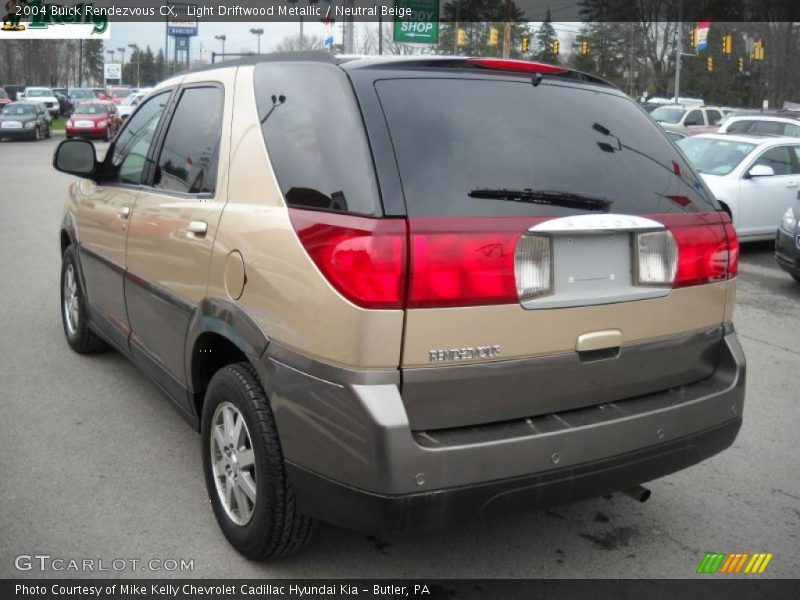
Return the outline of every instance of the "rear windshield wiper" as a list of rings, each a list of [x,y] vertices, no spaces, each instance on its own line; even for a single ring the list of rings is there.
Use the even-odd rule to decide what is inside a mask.
[[[574,193],[544,190],[520,189],[509,189],[475,188],[468,193],[470,198],[495,199],[546,205],[554,205],[566,207],[573,207],[608,212],[613,202],[605,198],[590,196]]]

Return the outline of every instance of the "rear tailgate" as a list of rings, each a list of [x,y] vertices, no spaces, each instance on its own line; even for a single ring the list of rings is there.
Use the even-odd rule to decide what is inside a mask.
[[[716,366],[730,282],[726,226],[710,193],[661,130],[628,98],[613,88],[549,76],[537,81],[528,76],[463,69],[427,69],[406,77],[395,69],[375,76],[371,89],[358,92],[377,95],[394,151],[408,218],[410,265],[402,363],[404,401],[414,430],[439,429],[529,417],[614,401],[690,383],[711,375]]]

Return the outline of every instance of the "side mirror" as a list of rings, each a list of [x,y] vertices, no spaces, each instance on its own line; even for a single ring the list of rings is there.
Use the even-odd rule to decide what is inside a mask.
[[[53,167],[59,171],[85,178],[89,178],[96,172],[97,168],[96,152],[93,144],[85,140],[66,140],[61,142],[54,153],[53,162]]]
[[[747,173],[747,178],[762,177],[767,177],[774,176],[774,172],[773,168],[766,165],[757,164],[750,169]]]

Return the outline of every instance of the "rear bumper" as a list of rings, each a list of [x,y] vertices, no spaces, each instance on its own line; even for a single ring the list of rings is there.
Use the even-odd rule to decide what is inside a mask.
[[[729,330],[720,342],[718,366],[711,375],[695,383],[625,400],[499,423],[442,430],[413,431],[393,372],[374,373],[309,371],[307,365],[291,361],[288,353],[271,343],[259,366],[272,404],[288,470],[301,510],[322,520],[354,528],[370,530],[400,530],[446,526],[496,512],[561,503],[618,490],[649,481],[697,463],[731,445],[740,427],[744,400],[745,358],[735,333]]]
[[[396,531],[441,529],[476,519],[565,503],[626,489],[688,467],[720,452],[732,444],[741,426],[741,417],[679,439],[604,459],[530,475],[427,492],[392,496],[377,494],[344,485],[292,464],[287,465],[288,473],[298,498],[299,508],[305,513],[341,526],[364,531]]]

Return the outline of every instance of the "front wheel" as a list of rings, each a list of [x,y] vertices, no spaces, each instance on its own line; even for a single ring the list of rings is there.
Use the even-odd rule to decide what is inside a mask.
[[[73,246],[69,246],[64,253],[62,261],[61,278],[61,310],[63,327],[67,341],[71,348],[77,352],[83,354],[94,353],[107,349],[107,344],[89,328],[88,309],[78,275],[77,263]]]
[[[285,556],[302,548],[310,538],[315,521],[297,511],[294,492],[286,476],[282,452],[272,413],[260,382],[252,367],[246,363],[238,363],[221,368],[212,378],[206,394],[202,412],[202,454],[207,487],[214,513],[225,536],[234,548],[246,557],[257,560]]]

